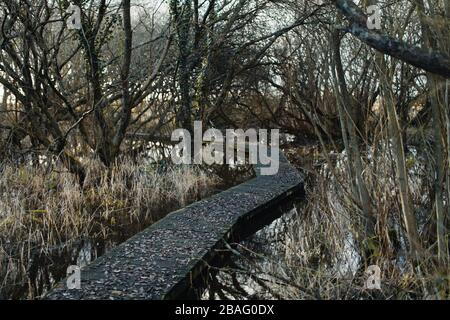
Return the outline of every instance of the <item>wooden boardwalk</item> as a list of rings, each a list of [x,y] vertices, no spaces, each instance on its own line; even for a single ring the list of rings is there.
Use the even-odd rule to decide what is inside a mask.
[[[257,177],[235,187],[171,213],[158,222],[119,245],[81,270],[81,289],[67,289],[65,279],[46,295],[45,299],[165,299],[196,298],[196,292],[193,284],[207,272],[209,263],[216,259],[227,242],[237,241],[254,232],[281,215],[275,208],[289,197],[303,195],[303,180],[298,171],[289,164],[287,160],[280,152],[280,166],[277,174],[270,176],[257,175],[260,167],[256,165]]]

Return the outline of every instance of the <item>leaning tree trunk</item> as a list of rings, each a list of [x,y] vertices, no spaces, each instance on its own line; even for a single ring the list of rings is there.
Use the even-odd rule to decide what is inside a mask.
[[[417,227],[417,223],[409,189],[408,178],[402,135],[402,131],[399,122],[391,89],[392,82],[388,78],[389,71],[387,69],[385,60],[383,54],[377,54],[377,57],[379,69],[380,83],[383,99],[383,103],[387,113],[388,118],[389,134],[392,141],[392,149],[394,156],[396,171],[396,178],[398,182],[400,191],[400,199],[403,218],[410,247],[410,253],[415,260],[422,251],[422,247]]]
[[[370,197],[363,178],[363,165],[359,146],[355,119],[352,117],[355,113],[355,107],[352,102],[347,88],[344,71],[342,64],[340,53],[340,43],[338,34],[335,34],[333,41],[333,59],[335,66],[340,95],[341,99],[338,99],[338,104],[340,120],[348,130],[347,136],[348,136],[347,148],[348,161],[354,165],[350,165],[353,169],[357,193],[355,199],[359,200],[358,204],[362,209],[363,212],[365,229],[367,238],[372,238],[375,234],[375,221],[372,209]]]

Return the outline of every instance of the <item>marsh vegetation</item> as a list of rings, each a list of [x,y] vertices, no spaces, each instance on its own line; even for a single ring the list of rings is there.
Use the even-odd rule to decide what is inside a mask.
[[[164,160],[173,144],[170,134],[179,127],[192,132],[194,121],[202,121],[204,129],[279,129],[291,138],[280,145],[306,177],[307,198],[295,214],[290,213],[283,227],[270,228],[281,241],[276,250],[260,250],[249,243],[236,245],[245,252],[270,257],[256,267],[259,273],[270,273],[272,286],[240,297],[307,298],[449,298],[450,154],[450,2],[446,0],[204,0],[166,0],[150,1],[128,0],[0,0],[0,285],[2,298],[34,298],[65,272],[52,254],[66,249],[65,259],[74,261],[87,243],[120,242],[166,213],[205,196],[249,177],[248,171],[222,166],[178,167]],[[369,265],[379,265],[385,290],[375,293],[363,289],[364,272]],[[80,8],[79,29],[68,29],[68,22],[75,13],[66,11],[70,3]],[[369,28],[368,7],[376,6],[380,29]]]

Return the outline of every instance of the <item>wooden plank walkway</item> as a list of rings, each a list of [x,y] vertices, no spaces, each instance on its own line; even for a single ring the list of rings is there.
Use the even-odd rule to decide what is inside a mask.
[[[46,295],[45,299],[166,299],[193,298],[192,284],[207,271],[209,263],[216,259],[218,250],[225,248],[225,242],[234,241],[254,232],[280,215],[275,208],[289,197],[303,195],[303,180],[299,172],[290,164],[280,151],[280,166],[277,174],[270,176],[257,175],[260,167],[256,165],[257,177],[209,198],[202,200],[170,214],[158,222],[119,245],[81,270],[81,289],[67,289],[65,279]]]

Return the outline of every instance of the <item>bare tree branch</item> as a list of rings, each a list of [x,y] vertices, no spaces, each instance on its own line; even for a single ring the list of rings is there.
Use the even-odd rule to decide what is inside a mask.
[[[350,25],[348,31],[359,39],[373,48],[383,53],[399,59],[412,65],[427,71],[441,76],[445,78],[450,78],[450,58],[448,55],[430,50],[426,50],[419,47],[410,45],[388,35],[367,28],[367,17],[361,9],[350,0],[333,0],[336,6],[349,21]]]

